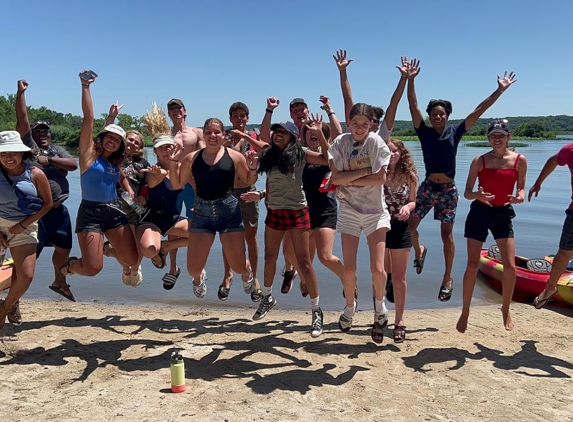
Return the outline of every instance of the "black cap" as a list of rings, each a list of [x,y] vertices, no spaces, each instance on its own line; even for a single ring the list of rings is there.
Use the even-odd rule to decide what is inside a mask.
[[[44,127],[49,130],[50,128],[50,126],[48,122],[42,120],[38,120],[34,122],[30,126],[32,130],[34,130],[41,127]]]
[[[185,108],[184,104],[181,99],[172,98],[167,104],[167,106],[168,108],[173,105],[177,105],[181,107]]]
[[[299,104],[303,104],[308,107],[304,99],[302,98],[294,98],[290,103],[289,109],[290,107],[291,109],[294,105]]]

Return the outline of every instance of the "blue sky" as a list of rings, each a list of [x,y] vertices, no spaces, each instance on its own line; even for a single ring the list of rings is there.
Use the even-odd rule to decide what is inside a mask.
[[[420,59],[422,70],[416,81],[421,109],[432,97],[452,100],[454,110],[452,118],[463,118],[496,88],[496,75],[506,70],[515,70],[518,80],[487,113],[485,117],[573,114],[573,57],[568,50],[571,38],[569,27],[573,3],[564,0],[535,2],[521,0],[465,2],[444,0],[438,2],[385,0],[356,2],[340,1],[186,1],[174,2],[105,0],[94,2],[28,0],[3,7],[3,58],[0,94],[15,93],[17,79],[24,78],[31,84],[27,94],[28,104],[37,107],[44,105],[57,111],[80,114],[80,86],[77,74],[82,69],[93,68],[100,76],[92,88],[96,114],[105,113],[114,100],[125,103],[124,112],[140,117],[154,100],[163,105],[172,97],[182,98],[188,111],[188,125],[201,126],[207,117],[219,117],[228,124],[228,106],[235,101],[243,101],[251,108],[250,123],[261,122],[268,96],[277,96],[282,103],[274,115],[274,120],[288,119],[288,102],[295,97],[305,97],[312,111],[319,111],[319,95],[328,95],[340,117],[343,109],[337,69],[332,56],[338,48],[345,48],[354,60],[348,70],[355,101],[386,107],[400,75],[395,68],[402,55]],[[396,117],[401,120],[410,119],[405,94]]]

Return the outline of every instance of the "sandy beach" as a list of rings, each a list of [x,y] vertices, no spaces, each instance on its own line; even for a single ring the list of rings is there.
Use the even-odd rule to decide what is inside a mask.
[[[573,417],[571,394],[573,336],[571,308],[552,308],[538,311],[529,305],[514,303],[512,309],[516,327],[512,333],[504,331],[498,305],[473,308],[467,334],[459,334],[455,329],[459,309],[407,311],[408,338],[401,344],[393,344],[389,328],[382,346],[372,342],[369,335],[370,309],[357,312],[352,330],[345,334],[337,329],[338,312],[325,312],[325,333],[315,340],[308,335],[309,312],[272,310],[265,319],[257,323],[250,320],[254,308],[193,309],[161,307],[133,307],[84,303],[23,301],[24,324],[19,328],[6,325],[0,347],[0,411],[4,421],[50,420],[71,421],[183,421],[187,420],[240,421],[269,420],[412,421],[419,420],[472,421],[567,421]],[[187,390],[176,395],[170,392],[169,356],[173,349],[181,349],[185,360]]]

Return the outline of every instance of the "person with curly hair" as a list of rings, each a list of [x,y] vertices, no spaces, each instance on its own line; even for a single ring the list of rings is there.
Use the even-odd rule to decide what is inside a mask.
[[[387,178],[384,187],[385,200],[390,216],[390,228],[386,236],[386,251],[389,256],[393,276],[391,282],[388,278],[388,284],[392,283],[392,289],[387,291],[391,291],[395,305],[395,321],[393,333],[394,342],[398,343],[404,341],[406,334],[403,318],[407,293],[406,273],[412,244],[408,223],[408,219],[415,206],[415,199],[418,180],[416,167],[410,153],[401,141],[392,138],[387,142],[390,152],[390,159],[387,172]]]
[[[140,271],[135,267],[138,263],[138,251],[134,236],[117,196],[116,183],[120,182],[124,190],[133,195],[133,191],[123,174],[120,167],[126,156],[126,133],[120,126],[112,124],[105,126],[94,139],[92,135],[94,120],[94,113],[90,87],[97,77],[92,71],[83,71],[79,74],[82,87],[82,104],[83,118],[79,144],[79,159],[82,200],[78,210],[75,229],[82,254],[81,258],[69,257],[61,268],[63,275],[77,274],[88,276],[96,276],[103,268],[103,245],[105,236],[117,253],[117,259],[123,267],[125,274],[131,274],[131,271]]]

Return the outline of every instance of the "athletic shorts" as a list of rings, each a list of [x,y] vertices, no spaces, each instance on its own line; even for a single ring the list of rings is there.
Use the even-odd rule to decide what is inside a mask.
[[[238,198],[230,193],[227,197],[214,200],[204,200],[198,197],[195,198],[193,217],[190,221],[189,233],[208,233],[215,234],[218,232],[222,234],[231,232],[244,231],[244,227],[242,219]]]
[[[267,215],[265,221],[265,225],[269,228],[274,230],[283,231],[294,229],[310,229],[310,220],[307,206],[302,209],[296,210],[279,209],[275,210],[268,208],[267,211]]]
[[[38,244],[38,224],[39,223],[35,222],[31,224],[21,233],[14,235],[9,232],[10,228],[17,224],[21,221],[20,219],[16,221],[8,220],[0,217],[0,231],[6,238],[9,244],[9,248],[20,246],[28,244]]]
[[[338,214],[336,229],[339,233],[348,234],[359,238],[362,232],[367,236],[382,228],[390,229],[390,215],[386,209],[382,214],[361,214],[343,202],[341,202]]]
[[[249,186],[251,187],[239,188],[235,188],[233,194],[238,198],[241,212],[242,216],[242,220],[245,227],[257,227],[259,222],[259,201],[247,202],[240,199],[240,195],[244,193],[255,191],[257,190],[255,186]]]
[[[443,223],[454,223],[459,197],[458,191],[454,182],[441,184],[425,179],[418,189],[416,199],[416,206],[411,215],[423,219],[432,208],[434,208],[434,220],[438,220]]]
[[[72,250],[72,230],[71,221],[67,207],[63,205],[53,208],[38,221],[38,237],[39,241],[37,247],[37,255],[39,257],[44,247],[48,247],[53,246],[68,250]]]
[[[510,205],[498,206],[489,206],[478,201],[473,201],[465,223],[464,237],[476,240],[481,242],[485,242],[490,231],[495,239],[505,239],[514,237],[512,220],[515,216],[514,208]]]
[[[77,215],[75,233],[92,232],[103,234],[109,230],[119,228],[129,224],[126,216],[118,199],[108,203],[100,203],[86,200],[82,200]]]
[[[389,230],[386,235],[386,249],[400,249],[411,248],[412,244],[410,232],[407,221],[403,221],[392,219],[390,222],[391,226]]]
[[[573,250],[573,210],[568,209],[566,212],[566,218],[563,227],[559,247],[564,250]]]

